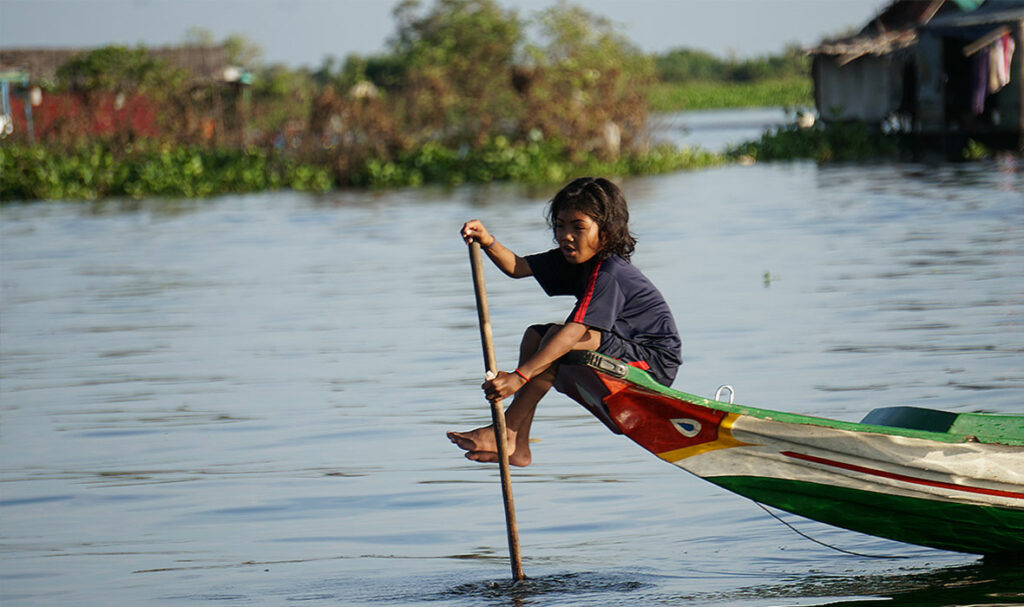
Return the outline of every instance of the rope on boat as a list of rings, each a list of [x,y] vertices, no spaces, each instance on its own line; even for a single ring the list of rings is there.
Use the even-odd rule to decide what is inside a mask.
[[[909,557],[898,555],[876,555],[857,552],[844,549],[827,543],[812,537],[801,531],[771,511],[763,504],[754,500],[750,500],[771,516],[802,537],[820,545],[837,551],[843,553],[855,556],[880,559],[904,559]]]

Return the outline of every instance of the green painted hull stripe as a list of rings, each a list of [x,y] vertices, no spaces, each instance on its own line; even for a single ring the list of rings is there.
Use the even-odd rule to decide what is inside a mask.
[[[791,480],[744,476],[718,476],[705,479],[726,489],[754,500],[804,517],[842,528],[912,544],[954,551],[990,555],[1024,554],[1024,511],[988,506],[978,506],[892,495]]]

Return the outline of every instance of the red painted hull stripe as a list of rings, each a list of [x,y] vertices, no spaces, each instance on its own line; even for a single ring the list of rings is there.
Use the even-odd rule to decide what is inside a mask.
[[[894,480],[911,483],[947,489],[1009,498],[1024,499],[1024,493],[965,486],[944,482],[927,480],[865,467],[810,455],[788,451],[784,451],[780,454],[790,457],[816,463]]]

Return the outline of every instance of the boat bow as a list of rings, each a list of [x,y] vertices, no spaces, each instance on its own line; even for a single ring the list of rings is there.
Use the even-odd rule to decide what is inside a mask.
[[[561,363],[556,388],[582,404],[615,433],[621,433],[660,458],[726,489],[766,504],[839,527],[919,545],[978,554],[1024,554],[1024,417],[937,412],[926,424],[882,425],[891,415],[871,414],[867,419],[876,423],[857,423],[768,410],[721,402],[666,388],[640,370],[592,352],[575,354]]]

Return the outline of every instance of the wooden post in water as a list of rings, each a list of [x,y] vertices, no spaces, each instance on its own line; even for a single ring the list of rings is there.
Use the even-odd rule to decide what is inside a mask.
[[[498,400],[490,403],[492,420],[497,446],[502,490],[513,581],[526,579],[522,567],[518,534],[510,476],[506,425],[502,400]],[[474,240],[469,245],[469,249],[485,368],[488,377],[494,377],[498,371],[493,342],[493,335],[489,317],[489,309],[487,299],[480,244]]]

